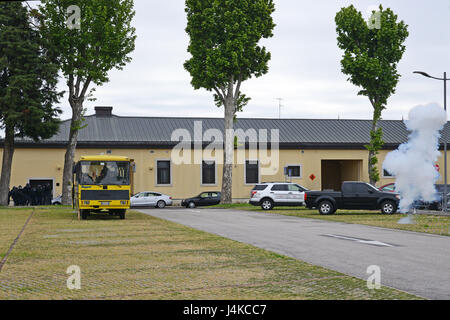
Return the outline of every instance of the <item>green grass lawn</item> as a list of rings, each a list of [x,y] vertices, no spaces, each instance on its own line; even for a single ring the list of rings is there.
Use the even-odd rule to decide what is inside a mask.
[[[88,220],[78,221],[75,214],[67,207],[37,208],[27,227],[8,258],[0,275],[0,299],[414,299],[418,297],[387,287],[376,290],[367,289],[365,281],[248,245],[136,212],[130,211],[125,220],[105,215],[90,216]],[[4,255],[24,224],[33,209],[10,209],[0,208],[1,238],[0,254]],[[81,267],[81,290],[69,290],[66,286],[67,277],[66,270],[71,264]]]
[[[363,210],[338,210],[334,215],[320,215],[316,209],[312,210],[302,207],[275,207],[274,209],[267,211],[262,210],[259,206],[255,206],[248,204],[232,204],[230,205],[217,205],[211,207],[222,208],[237,209],[246,210],[299,217],[341,222],[367,225],[388,228],[436,234],[450,236],[450,216],[415,214],[412,218],[412,224],[398,224],[400,219],[408,216],[405,214],[382,215],[379,210],[375,211]]]

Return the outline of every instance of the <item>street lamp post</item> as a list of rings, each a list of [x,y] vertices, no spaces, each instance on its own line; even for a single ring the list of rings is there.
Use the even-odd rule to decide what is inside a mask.
[[[448,200],[447,189],[447,137],[445,133],[445,126],[443,132],[444,144],[444,198],[443,209],[446,213],[447,211],[447,204]],[[443,77],[444,78],[439,78],[431,76],[425,72],[417,71],[412,72],[415,73],[420,74],[426,77],[434,79],[443,81],[444,85],[444,109],[446,113],[446,82],[448,79],[446,76],[446,72],[444,72]]]

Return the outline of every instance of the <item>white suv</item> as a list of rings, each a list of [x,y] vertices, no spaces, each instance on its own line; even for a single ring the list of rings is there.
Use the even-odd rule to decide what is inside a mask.
[[[255,185],[251,192],[251,197],[249,203],[256,206],[260,205],[263,210],[269,210],[276,206],[301,206],[305,205],[304,200],[304,192],[308,190],[308,189],[297,184],[286,182],[271,182],[269,183],[263,183]]]

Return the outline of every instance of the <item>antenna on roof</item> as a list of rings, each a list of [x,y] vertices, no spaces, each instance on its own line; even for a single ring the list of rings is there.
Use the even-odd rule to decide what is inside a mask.
[[[279,107],[278,105],[279,109],[279,119],[281,119],[281,107],[284,106],[280,103],[285,99],[281,98],[277,98],[275,99],[279,101]]]

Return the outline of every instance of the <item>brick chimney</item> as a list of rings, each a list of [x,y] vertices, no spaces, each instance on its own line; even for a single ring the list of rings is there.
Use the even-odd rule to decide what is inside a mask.
[[[96,106],[95,109],[95,113],[96,117],[111,117],[112,115],[112,111],[113,107],[109,106]]]

